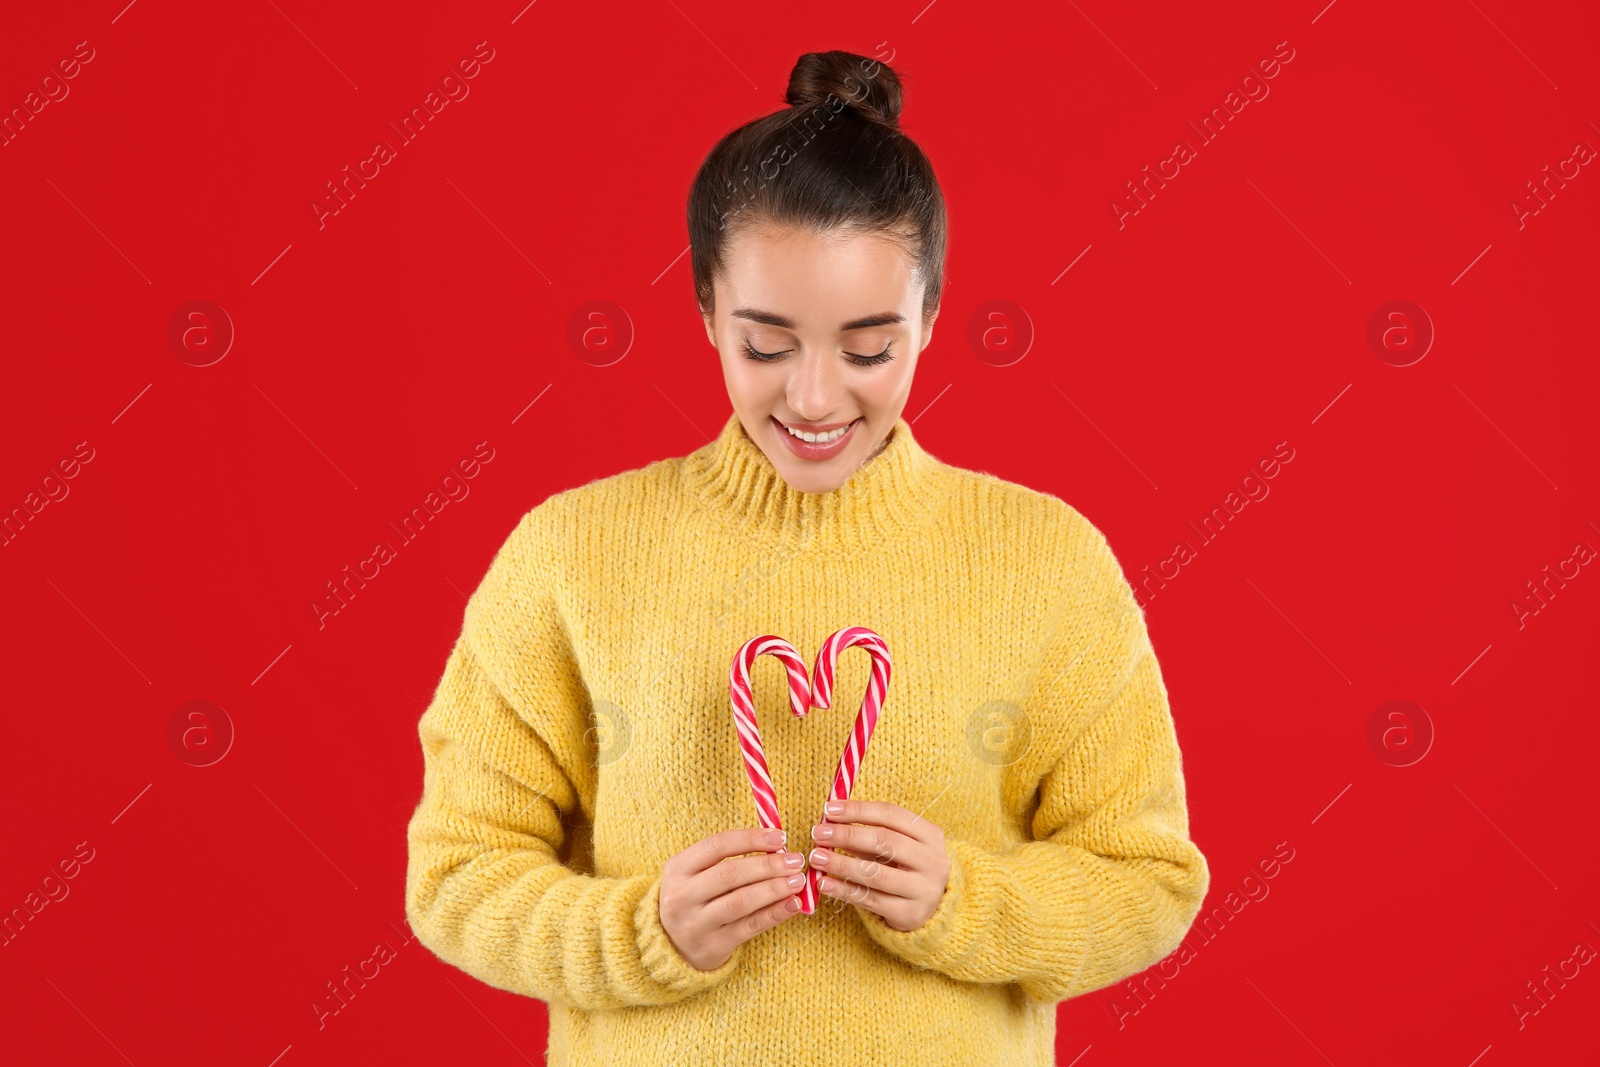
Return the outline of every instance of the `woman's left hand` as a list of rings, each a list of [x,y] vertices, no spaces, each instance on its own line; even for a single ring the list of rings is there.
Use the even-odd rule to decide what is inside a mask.
[[[942,829],[904,807],[880,801],[845,800],[828,802],[825,822],[811,828],[816,846],[808,856],[809,863],[824,874],[819,888],[829,896],[859,905],[881,916],[892,927],[903,932],[920,928],[937,909],[947,886],[950,866]],[[854,854],[846,857],[835,850],[842,848]]]

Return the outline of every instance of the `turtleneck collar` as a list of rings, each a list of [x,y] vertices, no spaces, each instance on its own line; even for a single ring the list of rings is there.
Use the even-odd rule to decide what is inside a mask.
[[[811,546],[828,549],[867,549],[922,521],[931,510],[932,477],[939,461],[919,446],[906,419],[899,418],[880,451],[860,466],[841,487],[825,493],[804,492],[789,485],[746,431],[734,412],[713,441],[685,457],[683,471],[690,494],[705,509],[716,512],[754,537],[796,548]]]

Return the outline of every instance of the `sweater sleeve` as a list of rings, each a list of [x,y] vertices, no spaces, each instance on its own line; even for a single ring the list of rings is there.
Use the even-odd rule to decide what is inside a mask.
[[[407,829],[406,915],[419,940],[444,961],[497,988],[589,1010],[676,1002],[721,983],[738,966],[743,946],[715,970],[701,971],[683,958],[669,939],[658,915],[661,873],[599,878],[570,868],[559,859],[567,834],[562,817],[573,818],[582,782],[595,772],[580,744],[587,726],[587,698],[553,600],[525,581],[533,569],[508,547],[500,555],[468,608],[468,622],[449,655],[442,678],[418,725],[424,760],[423,794]],[[514,662],[509,688],[490,675],[489,662]],[[473,637],[497,651],[515,650],[514,656],[489,660]]]
[[[951,875],[936,912],[917,930],[898,931],[873,912],[858,909],[873,941],[906,962],[973,983],[1015,983],[1036,1001],[1055,1002],[1092,992],[1152,966],[1175,948],[1191,926],[1209,886],[1209,866],[1189,835],[1182,762],[1163,678],[1139,608],[1120,569],[1101,573],[1100,585],[1078,603],[1104,609],[1083,625],[1059,627],[1026,710],[1034,722],[1036,738],[1063,732],[1065,741],[1037,785],[1030,841],[1002,854],[946,835]],[[1116,564],[1095,530],[1095,554],[1102,564]]]

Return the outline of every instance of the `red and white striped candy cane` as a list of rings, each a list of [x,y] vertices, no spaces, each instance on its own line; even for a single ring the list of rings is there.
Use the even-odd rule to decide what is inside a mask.
[[[848,799],[886,697],[892,668],[892,661],[886,644],[876,632],[862,626],[850,626],[837,631],[826,640],[819,651],[811,677],[811,704],[818,709],[831,708],[838,656],[845,649],[860,645],[871,655],[871,674],[853,730],[840,758],[827,801]],[[806,893],[802,898],[803,913],[813,912],[823,871],[809,866]],[[825,805],[818,822],[828,821]]]
[[[762,827],[783,830],[776,795],[756,721],[750,679],[751,670],[759,655],[772,655],[785,664],[789,685],[791,711],[798,717],[806,715],[812,706],[823,709],[831,707],[838,656],[843,650],[860,644],[872,657],[871,677],[851,736],[842,753],[828,799],[848,799],[886,696],[892,664],[886,644],[878,634],[864,627],[854,626],[838,630],[824,642],[809,680],[803,659],[791,644],[778,636],[766,635],[749,640],[737,651],[730,668],[730,695],[741,750]],[[811,867],[799,894],[802,914],[814,914],[822,872]]]
[[[744,762],[756,803],[760,824],[767,829],[783,829],[774,787],[764,752],[754,711],[750,679],[751,669],[759,655],[772,655],[785,665],[788,679],[791,711],[797,716],[804,716],[810,709],[809,682],[803,658],[789,642],[777,636],[765,635],[748,640],[734,656],[730,669],[730,696]]]

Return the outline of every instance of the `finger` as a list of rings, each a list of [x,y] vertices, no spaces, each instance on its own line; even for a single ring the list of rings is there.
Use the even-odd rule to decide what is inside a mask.
[[[879,915],[902,927],[907,926],[913,902],[905,898],[886,894],[876,889],[847,881],[841,881],[830,876],[822,879],[819,888],[824,895],[860,906]]]
[[[769,838],[785,833],[780,830],[768,830],[762,827],[751,827],[724,831],[713,834],[697,842],[682,853],[687,866],[681,872],[686,876],[693,876],[730,857],[760,852],[770,853],[783,848],[781,837],[776,844]]]
[[[749,919],[756,913],[795,894],[803,886],[806,876],[803,872],[793,872],[780,877],[769,878],[738,888],[709,900],[704,906],[705,913],[716,928],[733,927],[736,932],[742,930],[739,924]]]
[[[683,900],[690,905],[700,905],[748,885],[768,879],[781,878],[797,873],[803,873],[804,858],[800,853],[778,852],[724,860],[704,871],[687,879],[683,888]]]
[[[843,848],[859,856],[912,869],[927,869],[933,848],[916,839],[878,825],[855,825],[828,822],[813,828],[812,836],[817,846],[835,849]],[[832,831],[824,836],[823,831]]]
[[[942,838],[942,830],[918,814],[898,805],[889,802],[845,799],[831,802],[844,805],[840,814],[825,814],[824,818],[829,822],[862,823],[885,827],[924,843],[931,844]]]
[[[810,863],[828,877],[853,883],[880,891],[886,895],[907,898],[913,896],[919,883],[916,875],[904,869],[889,866],[875,860],[844,855],[829,849],[817,847],[809,855]]]
[[[756,935],[775,926],[799,913],[802,906],[798,896],[788,895],[783,899],[769,905],[746,917],[730,929],[740,941],[748,940]]]

